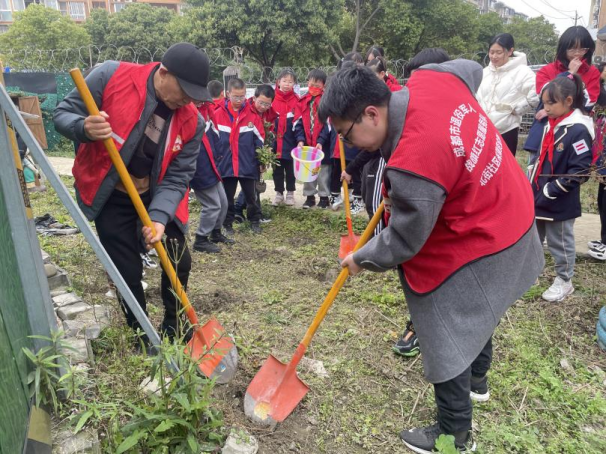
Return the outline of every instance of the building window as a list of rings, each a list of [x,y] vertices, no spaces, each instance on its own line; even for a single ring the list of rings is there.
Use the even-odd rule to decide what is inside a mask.
[[[25,8],[25,4],[24,0],[13,0],[13,10],[16,11],[23,11]]]
[[[122,10],[126,5],[123,3],[115,3],[113,4],[114,10],[115,14],[116,13]]]
[[[57,10],[59,9],[58,5],[57,0],[44,0],[44,2],[45,6],[52,9]]]
[[[11,7],[9,3],[9,0],[0,0],[0,21],[12,21],[12,14]]]
[[[105,9],[106,7],[106,6],[105,2],[93,2],[92,7],[95,9]]]
[[[77,20],[83,20],[86,18],[85,13],[85,7],[84,3],[78,2],[70,2],[68,3],[69,7],[69,14],[72,19]]]

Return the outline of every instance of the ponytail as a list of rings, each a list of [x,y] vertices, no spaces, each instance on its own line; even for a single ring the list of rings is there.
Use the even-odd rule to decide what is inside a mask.
[[[551,103],[562,102],[562,103],[570,96],[573,100],[572,109],[580,109],[584,111],[586,102],[584,90],[584,84],[580,76],[577,74],[570,73],[566,76],[560,76],[549,82],[542,93],[546,93]]]

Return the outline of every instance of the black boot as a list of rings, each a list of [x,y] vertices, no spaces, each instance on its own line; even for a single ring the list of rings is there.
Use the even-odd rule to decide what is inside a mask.
[[[262,233],[262,230],[260,226],[259,222],[251,222],[251,229],[254,234],[258,234]]]
[[[208,236],[202,236],[196,235],[196,239],[193,245],[193,248],[195,251],[209,253],[220,253],[220,247],[209,240]]]
[[[233,244],[236,242],[232,239],[225,236],[222,232],[220,228],[218,229],[214,229],[211,234],[210,237],[210,241],[214,243],[218,243]]]

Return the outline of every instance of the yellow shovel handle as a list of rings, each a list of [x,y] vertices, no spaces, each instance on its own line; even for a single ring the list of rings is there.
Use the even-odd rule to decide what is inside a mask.
[[[151,228],[153,235],[157,235],[155,229],[147,211],[136,189],[112,138],[103,141],[112,162],[118,173],[122,183],[126,189],[129,196],[144,226]],[[163,269],[167,274],[171,284],[176,293],[178,299],[184,307],[188,318],[193,325],[197,325],[198,321],[194,311],[185,293],[172,264],[161,241],[157,241],[153,245],[157,252]],[[100,115],[99,110],[79,69],[75,68],[69,72],[83,101],[90,115]]]
[[[349,271],[348,268],[343,268],[317,313],[311,325],[308,329],[301,343],[307,349],[311,340],[315,334],[320,324],[331,306],[344,283],[349,275]],[[384,203],[382,202],[369,222],[365,230],[354,248],[354,252],[361,248],[370,238],[374,230],[378,224],[382,216],[384,208]]]

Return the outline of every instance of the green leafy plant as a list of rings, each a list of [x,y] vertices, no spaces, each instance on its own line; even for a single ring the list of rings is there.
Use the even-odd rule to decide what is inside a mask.
[[[256,149],[257,157],[260,165],[266,168],[270,168],[273,166],[279,166],[280,164],[276,157],[276,153],[272,150],[272,145],[275,139],[275,135],[272,130],[273,123],[268,122],[264,122],[265,140],[263,146]]]
[[[456,454],[460,453],[455,446],[455,440],[454,436],[442,434],[438,438],[435,443],[435,447],[438,453],[445,454]]]
[[[51,337],[34,335],[29,337],[46,341],[48,345],[41,348],[35,353],[27,347],[23,347],[23,351],[31,363],[32,368],[27,377],[29,388],[30,398],[34,398],[36,407],[43,405],[50,405],[55,412],[61,409],[62,403],[59,398],[62,393],[66,399],[74,395],[76,388],[75,376],[65,355],[66,350],[73,350],[73,348],[63,341],[63,331],[51,332]],[[63,376],[59,376],[60,367],[67,367],[67,372]]]

